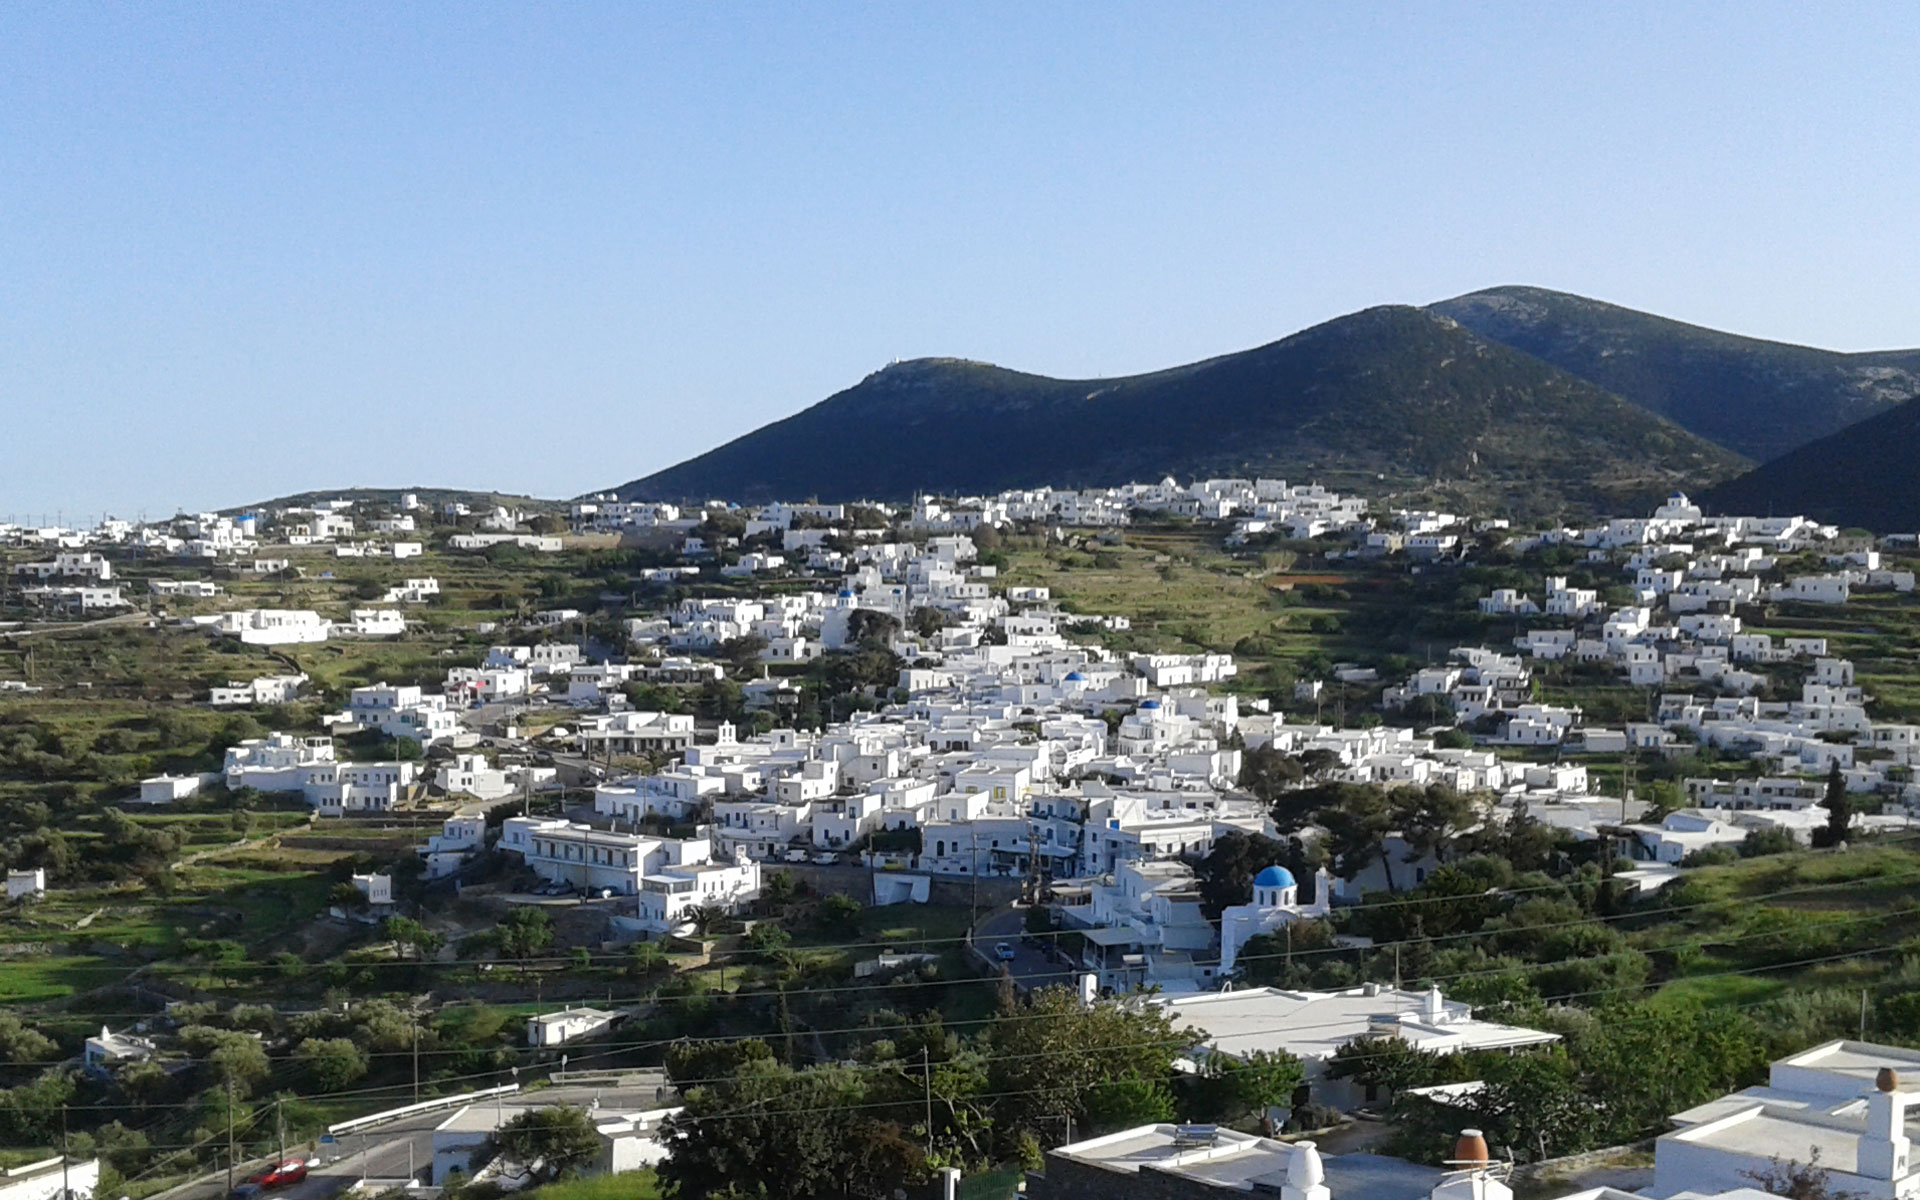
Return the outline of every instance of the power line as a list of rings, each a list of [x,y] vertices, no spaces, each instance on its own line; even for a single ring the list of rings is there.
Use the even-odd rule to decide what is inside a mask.
[[[1902,949],[1903,943],[1888,944],[1813,958],[1746,968],[1677,977],[1667,983],[1761,973],[1820,962],[1867,956]],[[704,1044],[758,1040],[765,1035],[756,1033],[710,1038],[669,1038],[613,1046],[588,1054],[570,1055],[573,1062],[584,1062],[668,1047],[684,1040]],[[1894,919],[1901,914],[1865,913],[1799,926],[1798,930],[1753,932],[1736,938],[1702,940],[1698,946],[1729,945],[1798,931]],[[1424,977],[1435,985],[1468,979],[1522,975],[1558,969],[1565,963],[1544,963],[1466,971]],[[1008,1015],[953,1022],[939,1021],[940,1030],[972,1025],[992,1025],[1004,1021],[1067,1019],[1067,1014],[1018,1012]],[[876,1032],[886,1030],[910,1031],[927,1028],[934,1023],[909,1021],[891,1025],[850,1027],[809,1031],[819,1036]],[[1644,991],[1649,985],[1641,982],[1554,996],[1556,1005],[1566,1007],[1568,1001],[1623,991]],[[1252,1034],[1319,1030],[1351,1027],[1351,1021],[1320,1023],[1294,1023],[1272,1029],[1244,1031]],[[194,1108],[198,1104],[173,1105],[74,1105],[75,1112],[91,1109]],[[1576,960],[1582,962],[1600,962],[1642,953],[1631,948]],[[500,1069],[429,1081],[440,1083],[500,1076]],[[407,1057],[410,1051],[365,1052],[367,1058]],[[366,1090],[362,1094],[408,1089],[405,1081]],[[540,1048],[500,1047],[491,1051],[536,1055]],[[429,1053],[455,1055],[473,1053],[473,1047]],[[326,1093],[328,1099],[358,1094],[353,1092]],[[1119,1000],[1149,1002],[1142,994]],[[180,1061],[204,1063],[209,1060],[191,1058]],[[716,1080],[687,1080],[682,1083],[694,1084]]]

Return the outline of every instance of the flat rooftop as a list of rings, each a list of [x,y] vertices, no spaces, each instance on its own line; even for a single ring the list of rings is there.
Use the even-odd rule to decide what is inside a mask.
[[[1284,1050],[1307,1059],[1326,1058],[1343,1045],[1374,1030],[1376,1020],[1406,1018],[1401,1028],[1408,1042],[1432,1050],[1510,1048],[1558,1041],[1557,1035],[1465,1017],[1463,1006],[1449,1002],[1444,1021],[1429,1023],[1424,1017],[1425,994],[1383,987],[1370,996],[1362,988],[1333,993],[1295,992],[1261,988],[1166,999],[1174,1021],[1198,1028],[1213,1050],[1238,1057],[1256,1050]]]
[[[1289,1144],[1218,1128],[1209,1141],[1181,1139],[1178,1125],[1160,1124],[1142,1127],[1061,1147],[1051,1153],[1073,1160],[1129,1173],[1148,1167],[1226,1186],[1243,1185],[1268,1176],[1283,1177],[1294,1150]]]
[[[1752,1111],[1666,1135],[1673,1139],[1766,1161],[1785,1153],[1799,1159],[1817,1152],[1820,1165],[1830,1171],[1851,1174],[1857,1170],[1858,1150],[1863,1123],[1857,1122],[1850,1129],[1844,1121],[1809,1112],[1756,1106]]]
[[[1776,1065],[1816,1070],[1858,1080],[1861,1094],[1873,1088],[1877,1073],[1881,1067],[1891,1067],[1920,1083],[1920,1050],[1848,1040],[1841,1040],[1820,1045],[1781,1060]]]
[[[1051,1155],[1120,1172],[1148,1170],[1172,1174],[1214,1187],[1278,1195],[1297,1147],[1292,1144],[1217,1128],[1209,1140],[1181,1138],[1179,1126],[1159,1123],[1061,1147]],[[1443,1175],[1440,1171],[1394,1158],[1365,1154],[1321,1155],[1324,1175],[1335,1196],[1365,1197],[1369,1200],[1426,1200]]]

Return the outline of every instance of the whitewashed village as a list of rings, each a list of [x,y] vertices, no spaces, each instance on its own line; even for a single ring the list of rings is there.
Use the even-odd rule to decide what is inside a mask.
[[[661,562],[637,581],[657,588],[726,585],[616,619],[617,643],[587,635],[581,609],[537,609],[467,631],[500,640],[437,683],[355,685],[310,728],[269,728],[225,746],[218,770],[149,776],[119,800],[125,811],[161,812],[212,793],[280,796],[327,820],[437,819],[409,874],[455,886],[438,901],[398,903],[392,870],[355,873],[335,919],[413,931],[486,860],[520,874],[519,904],[564,906],[603,949],[698,944],[729,920],[756,936],[776,877],[881,910],[964,904],[967,921],[950,948],[875,956],[856,978],[900,978],[948,951],[1016,993],[1059,987],[1078,1005],[1157,1013],[1190,1039],[1175,1067],[1198,1079],[1279,1060],[1298,1064],[1286,1093],[1254,1106],[1252,1133],[1198,1120],[1160,1120],[1091,1138],[1056,1137],[1021,1186],[1037,1197],[1270,1191],[1286,1196],[1508,1196],[1510,1160],[1540,1155],[1466,1136],[1441,1164],[1334,1151],[1283,1131],[1350,1124],[1394,1100],[1472,1121],[1496,1089],[1479,1079],[1392,1090],[1354,1065],[1387,1042],[1439,1062],[1547,1054],[1565,1037],[1401,960],[1399,939],[1362,919],[1409,900],[1456,861],[1536,829],[1587,856],[1625,903],[1655,904],[1694,873],[1750,853],[1899,839],[1913,824],[1920,725],[1881,720],[1852,663],[1821,636],[1774,636],[1741,619],[1772,600],[1833,607],[1914,593],[1912,539],[1873,546],[1802,518],[1712,517],[1678,493],[1647,516],[1537,532],[1434,510],[1371,513],[1366,501],[1272,480],[1169,481],[1100,491],[1035,491],[888,506],[795,504],[695,509],[590,498],[530,529],[526,513],[398,498],[370,520],[363,501],[72,530],[0,528],[7,545],[41,554],[11,568],[16,602],[56,619],[99,618],[266,650],[408,639],[443,590],[435,576],[409,574],[346,612],[237,606],[226,579],[329,577],[328,563],[419,559],[435,519],[475,527],[438,538],[437,554],[476,555],[503,546],[537,561],[586,536],[649,546]],[[1047,585],[1008,582],[980,547],[1021,526],[1054,543],[1119,543],[1140,520],[1208,527],[1226,551],[1318,540],[1325,558],[1413,575],[1450,572],[1489,546],[1522,555],[1551,548],[1612,588],[1570,586],[1566,573],[1488,591],[1473,607],[1517,630],[1506,639],[1439,647],[1403,678],[1344,662],[1275,696],[1239,692],[1234,654],[1111,650],[1129,618],[1062,606]],[[1651,1196],[1748,1196],[1763,1175],[1811,1167],[1855,1195],[1908,1195],[1920,1182],[1908,1162],[1901,1076],[1920,1070],[1915,1051],[1849,1039],[1806,1046],[1773,1064],[1771,1081],[1673,1114],[1636,1184]],[[508,1086],[363,1119],[410,1146],[409,1189],[524,1183],[540,1170],[498,1151],[500,1131],[535,1108]],[[568,1076],[563,1056],[552,1080],[566,1095],[592,1084],[599,1171],[646,1168],[672,1156],[679,1087],[658,1069]],[[1646,710],[1617,723],[1539,698],[1538,671],[1568,664],[1637,689]],[[855,686],[857,712],[802,721],[795,667],[860,656],[894,667]],[[613,997],[530,1015],[528,1050],[599,1044],[638,1009]],[[281,710],[311,693],[306,673],[232,678],[195,699],[210,710]],[[739,713],[715,721],[633,700],[720,682],[739,676]],[[88,1063],[163,1059],[161,1025],[88,1041]],[[1664,759],[1706,748],[1731,769],[1635,788]],[[1218,904],[1219,859],[1250,847],[1278,854]],[[59,890],[44,867],[10,871],[8,896],[25,904]],[[1356,833],[1353,791],[1399,798]],[[0,1196],[41,1200],[51,1166],[29,1182],[0,1181]],[[386,759],[340,752],[356,736],[407,751]],[[1366,721],[1330,706],[1377,695]],[[1294,956],[1360,964],[1316,973]],[[961,1171],[942,1167],[934,1184],[954,1194]],[[1786,560],[1818,562],[1818,573],[1781,574]],[[1603,1186],[1565,1194],[1594,1199],[1630,1194]],[[1339,820],[1291,801],[1313,795]]]

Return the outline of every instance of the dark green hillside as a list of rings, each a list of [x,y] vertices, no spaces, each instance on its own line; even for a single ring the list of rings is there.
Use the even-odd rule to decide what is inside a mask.
[[[1848,354],[1733,335],[1578,296],[1538,288],[1510,286],[1477,291],[1429,307],[1481,335],[1535,356],[1667,418],[1698,435],[1760,462],[1876,414],[1920,391],[1920,349]]]
[[[1703,499],[1717,511],[1747,513],[1801,513],[1826,522],[1884,532],[1920,532],[1920,395],[1892,409],[1791,452],[1707,493]]]
[[[1337,319],[1270,345],[1152,374],[1105,380],[1058,380],[961,360],[939,359],[898,363],[797,414],[617,490],[628,499],[907,498],[916,492],[975,493],[1038,485],[1100,486],[1175,476],[1261,475],[1322,483],[1402,499],[1472,503],[1529,516],[1636,507],[1676,486],[1703,486],[1738,473],[1741,459],[1578,378],[1415,307],[1380,307]]]

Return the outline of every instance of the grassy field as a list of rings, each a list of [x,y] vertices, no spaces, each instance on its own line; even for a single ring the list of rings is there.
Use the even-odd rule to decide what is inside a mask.
[[[663,1194],[654,1173],[648,1169],[611,1176],[599,1176],[558,1182],[533,1189],[522,1194],[526,1200],[655,1200]]]

